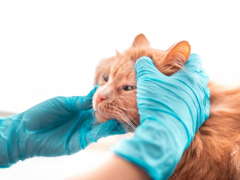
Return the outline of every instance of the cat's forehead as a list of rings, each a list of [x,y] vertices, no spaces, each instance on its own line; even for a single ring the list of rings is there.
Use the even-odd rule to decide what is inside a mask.
[[[112,76],[116,76],[120,75],[123,76],[127,76],[134,73],[135,72],[134,67],[135,62],[130,59],[132,58],[128,57],[117,57],[115,61],[115,62],[111,68],[111,74]]]

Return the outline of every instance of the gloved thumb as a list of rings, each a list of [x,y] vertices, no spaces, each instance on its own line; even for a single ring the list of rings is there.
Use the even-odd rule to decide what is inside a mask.
[[[140,58],[139,58],[135,64],[135,68],[137,75],[137,80],[149,79],[150,78],[155,78],[160,79],[158,78],[162,76],[164,77],[168,77],[166,76],[159,71],[155,66],[151,58],[144,56]]]
[[[92,108],[92,98],[97,89],[99,85],[98,85],[94,87],[87,96],[80,96],[66,97],[65,99],[66,109],[70,111],[75,111],[86,110],[90,108]]]

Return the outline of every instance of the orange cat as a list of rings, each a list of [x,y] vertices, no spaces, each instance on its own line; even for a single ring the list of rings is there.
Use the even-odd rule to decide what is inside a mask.
[[[200,128],[196,134],[194,139],[183,155],[173,174],[169,179],[177,179],[181,180],[189,179],[193,180],[204,179],[208,180],[223,179],[240,179],[240,155],[239,151],[240,145],[240,88],[228,89],[209,82],[209,88],[211,92],[211,96],[210,117]],[[190,54],[190,45],[185,41],[179,42],[168,49],[164,51],[151,48],[149,42],[143,34],[139,34],[135,39],[132,46],[128,50],[121,54],[117,52],[116,56],[102,60],[96,70],[95,84],[101,84],[93,98],[93,105],[97,118],[100,122],[104,122],[112,118],[116,119],[120,122],[126,123],[133,129],[140,124],[136,99],[136,74],[134,67],[136,60],[143,56],[147,56],[151,58],[158,69],[166,75],[171,75],[179,70],[187,60]]]

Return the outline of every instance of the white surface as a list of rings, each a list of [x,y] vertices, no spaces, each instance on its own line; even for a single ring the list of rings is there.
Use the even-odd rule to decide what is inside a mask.
[[[67,156],[51,158],[43,158],[45,157],[38,158],[28,159],[24,161],[19,161],[18,163],[7,169],[0,169],[0,179],[3,180],[56,180],[65,179],[79,173],[84,173],[90,169],[95,168],[101,164],[105,160],[111,156],[110,152],[102,151],[94,151],[88,150],[90,151],[80,152],[71,156]]]
[[[240,31],[240,6],[237,0],[227,1],[216,0],[194,1],[190,0],[186,1],[171,0],[167,1],[90,1],[78,1],[74,0],[64,1],[59,0],[23,1],[12,0],[14,1],[0,1],[0,111],[21,112],[38,103],[52,97],[60,95],[64,96],[81,95],[87,94],[92,88],[95,67],[100,59],[114,54],[116,47],[120,52],[129,47],[136,35],[140,33],[145,33],[154,48],[164,49],[181,40],[188,40],[192,47],[192,52],[198,53],[202,57],[204,66],[211,78],[227,83],[238,83],[240,79],[239,67]],[[84,156],[78,155],[70,157],[64,157],[47,159],[41,158],[29,160],[5,170],[0,170],[0,179],[55,179],[54,176],[59,178],[86,167],[90,167],[93,162],[89,160],[93,155],[87,152],[81,152]]]

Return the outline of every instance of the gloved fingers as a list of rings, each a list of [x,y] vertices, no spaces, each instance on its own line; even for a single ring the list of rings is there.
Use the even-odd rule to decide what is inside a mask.
[[[99,86],[99,84],[95,86],[90,92],[87,96],[87,97],[92,98],[96,91]]]
[[[67,110],[71,111],[75,111],[86,110],[90,108],[92,108],[92,98],[97,89],[99,85],[98,85],[94,87],[87,96],[77,96],[69,97],[65,97],[65,102]]]
[[[194,73],[198,72],[197,73],[201,71],[202,69],[202,61],[200,57],[201,56],[199,56],[196,54],[190,54],[190,55],[187,62],[185,63],[184,68],[184,69],[179,71],[173,75],[173,77],[176,76],[178,76],[178,74],[189,72],[187,73]]]
[[[136,63],[135,65],[135,69],[137,73],[137,81],[142,80],[155,78],[158,79],[162,77],[163,78],[167,78],[167,76],[161,73],[155,66],[151,58],[143,56],[144,57],[139,58]]]
[[[106,122],[99,125],[100,133],[99,132],[100,138],[102,137],[106,137],[110,135],[120,134],[124,134],[126,132],[125,129],[124,125],[123,125],[116,120],[115,119],[111,119]]]
[[[207,73],[202,67],[202,62],[200,57],[196,54],[191,54],[188,61],[185,64],[185,65],[184,69],[179,70],[179,71],[171,76],[172,77],[177,79],[182,78],[183,81],[184,79],[189,82],[190,82],[194,83],[192,81],[196,82],[201,83],[202,87],[207,87],[209,81],[209,77]],[[208,91],[210,90],[205,90]]]
[[[199,74],[203,77],[205,78],[202,78],[203,83],[204,87],[208,87],[207,86],[209,82],[209,76],[205,70],[201,68],[201,71],[200,69]]]
[[[109,133],[105,135],[107,136],[119,134],[124,134],[128,132],[130,130],[126,130],[126,129],[125,125],[120,123],[116,120],[114,119],[110,119],[112,120],[107,121],[112,124],[111,128],[109,128]]]
[[[103,137],[106,137],[110,135],[121,134],[127,133],[126,132],[124,126],[117,121],[118,120],[112,119],[104,123],[102,123],[96,126],[87,133],[87,135],[86,139],[87,139],[91,142],[95,142],[99,139]]]

